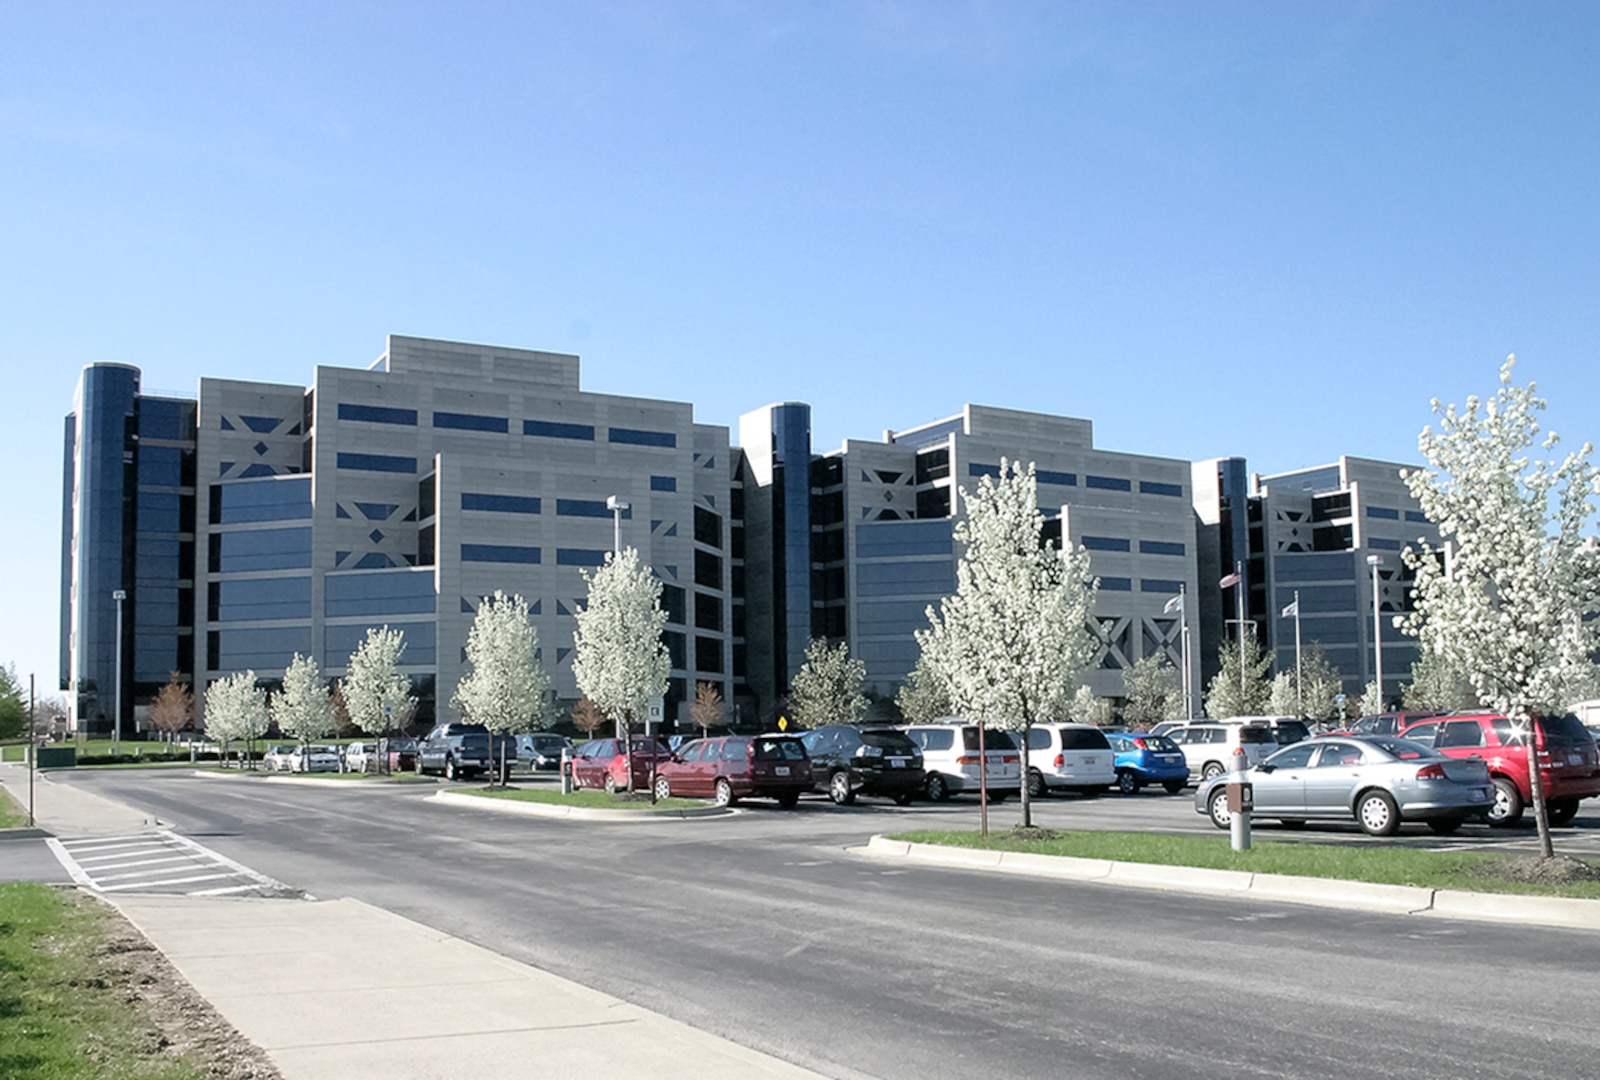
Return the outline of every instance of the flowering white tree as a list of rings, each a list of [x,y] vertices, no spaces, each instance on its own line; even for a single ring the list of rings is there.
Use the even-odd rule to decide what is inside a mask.
[[[1411,667],[1411,681],[1404,688],[1402,694],[1402,708],[1414,711],[1456,711],[1476,708],[1480,705],[1470,684],[1458,673],[1452,670],[1442,658],[1424,648],[1419,658]]]
[[[1139,659],[1123,673],[1126,699],[1123,711],[1124,722],[1132,729],[1143,729],[1164,721],[1179,719],[1184,714],[1180,674],[1165,654],[1159,652]]]
[[[1067,705],[1066,715],[1070,722],[1088,724],[1101,727],[1109,725],[1113,718],[1112,703],[1107,699],[1098,697],[1089,685],[1079,685]]]
[[[576,613],[573,670],[578,687],[616,726],[618,737],[626,736],[628,725],[643,717],[649,700],[664,695],[669,682],[670,659],[662,637],[667,615],[659,606],[663,583],[639,561],[638,552],[630,546],[618,554],[608,555],[605,564],[592,573],[582,574],[589,587],[586,604]],[[627,770],[631,787],[632,769]]]
[[[328,689],[314,659],[301,656],[297,651],[284,673],[282,689],[270,699],[270,716],[285,735],[305,743],[331,734],[335,727],[335,713]],[[302,755],[304,767],[309,768],[309,759]]]
[[[1600,643],[1600,623],[1591,621],[1600,587],[1600,542],[1587,531],[1600,485],[1600,471],[1589,462],[1589,443],[1559,460],[1530,458],[1530,447],[1551,451],[1559,440],[1553,431],[1540,440],[1536,414],[1547,406],[1531,385],[1512,386],[1514,355],[1499,369],[1500,388],[1491,400],[1468,397],[1464,410],[1431,402],[1441,429],[1423,428],[1418,444],[1428,466],[1402,474],[1426,516],[1438,524],[1443,552],[1422,540],[1402,554],[1415,576],[1415,610],[1396,622],[1469,682],[1482,703],[1519,723],[1526,737],[1534,716],[1566,709],[1573,686],[1588,678],[1589,659]],[[1529,753],[1529,778],[1541,847],[1546,858],[1553,854],[1536,754]]]
[[[1299,691],[1292,671],[1284,671],[1276,674],[1272,679],[1269,705],[1272,715],[1299,715]]]
[[[1243,634],[1244,657],[1241,676],[1240,644],[1226,641],[1219,649],[1219,668],[1205,694],[1205,712],[1211,719],[1224,719],[1232,717],[1263,715],[1270,704],[1272,681],[1270,673],[1272,658],[1258,644],[1253,634],[1246,628]]]
[[[930,655],[955,712],[990,727],[1019,731],[1024,781],[1028,773],[1027,733],[1035,723],[1062,717],[1067,712],[1069,689],[1093,656],[1098,642],[1090,627],[1096,588],[1085,549],[1065,543],[1059,551],[1041,540],[1044,519],[1037,506],[1035,469],[1002,459],[999,477],[982,477],[975,491],[960,489],[966,517],[955,525],[954,537],[964,550],[957,565],[957,592],[927,612],[931,625],[915,635],[925,655]],[[1031,802],[1024,782],[1021,794],[1023,826],[1031,826]]]
[[[239,741],[252,742],[264,734],[268,725],[267,693],[256,685],[256,673],[251,669],[218,679],[209,686],[205,695],[205,723],[208,736],[222,744]]]
[[[863,661],[851,657],[846,643],[830,646],[825,639],[812,639],[808,645],[804,662],[791,681],[789,703],[791,718],[803,727],[812,728],[830,724],[857,724],[866,716],[869,703],[864,691],[866,669]]]
[[[386,627],[369,629],[366,636],[349,658],[347,673],[342,684],[342,697],[351,722],[359,730],[372,735],[386,730],[394,723],[403,723],[417,704],[409,677],[399,671],[399,663],[406,647],[402,630]]]
[[[522,595],[507,596],[499,590],[481,603],[468,636],[465,653],[472,670],[460,680],[451,701],[469,720],[482,724],[492,732],[505,734],[547,727],[552,719],[548,676],[535,657],[539,635],[529,619],[529,607]],[[502,760],[499,772],[504,777],[507,763]],[[502,758],[508,752],[502,741]]]
[[[927,653],[923,653],[897,690],[895,701],[905,721],[911,723],[928,722],[951,714],[951,705],[943,684],[933,669],[933,662]]]

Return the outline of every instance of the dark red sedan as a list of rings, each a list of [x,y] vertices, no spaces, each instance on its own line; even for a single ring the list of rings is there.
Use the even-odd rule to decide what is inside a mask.
[[[576,748],[572,754],[570,766],[574,788],[601,788],[609,793],[627,788],[629,754],[625,748],[625,739],[604,738],[589,741]],[[632,736],[631,743],[633,790],[649,791],[653,769],[659,764],[670,760],[671,753],[666,744],[651,736]]]

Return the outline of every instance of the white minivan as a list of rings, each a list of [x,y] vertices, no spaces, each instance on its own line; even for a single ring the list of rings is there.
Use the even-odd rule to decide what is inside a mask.
[[[1243,750],[1248,767],[1253,767],[1280,747],[1272,728],[1263,723],[1245,723],[1232,720],[1193,722],[1169,729],[1164,734],[1183,751],[1192,779],[1205,780],[1231,770],[1234,750]]]
[[[907,725],[900,728],[922,751],[925,774],[925,793],[932,801],[942,801],[957,793],[978,793],[980,785],[979,725],[952,718],[924,724]],[[1011,732],[990,729],[983,732],[983,756],[987,761],[985,782],[990,800],[997,802],[1021,790],[1020,752]]]
[[[1104,733],[1093,725],[1077,723],[1051,723],[1031,726],[1028,735],[1029,764],[1028,789],[1030,796],[1040,796],[1053,791],[1072,791],[1092,797],[1116,784],[1115,754]]]

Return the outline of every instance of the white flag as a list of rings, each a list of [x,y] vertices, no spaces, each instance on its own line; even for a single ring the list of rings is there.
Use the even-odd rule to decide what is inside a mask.
[[[1297,616],[1299,614],[1298,599],[1297,599],[1282,609],[1281,617],[1286,618]]]
[[[1171,614],[1175,612],[1181,612],[1183,609],[1183,597],[1181,594],[1168,600],[1164,607],[1164,614]]]

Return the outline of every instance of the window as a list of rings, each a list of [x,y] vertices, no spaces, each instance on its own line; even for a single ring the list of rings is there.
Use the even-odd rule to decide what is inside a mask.
[[[433,426],[437,428],[502,433],[508,432],[508,421],[504,418],[479,415],[435,411],[433,415]]]
[[[951,489],[947,487],[936,487],[921,490],[917,493],[916,516],[923,519],[942,518],[950,516],[951,504]]]
[[[651,476],[650,481],[651,491],[676,492],[677,488],[677,481],[675,477],[669,476]]]
[[[1100,577],[1100,590],[1105,591],[1131,591],[1133,586],[1130,578],[1122,577]]]
[[[676,448],[676,437],[675,433],[613,427],[608,429],[608,441],[612,443],[667,448]]]
[[[1130,552],[1130,541],[1125,539],[1091,536],[1085,536],[1080,539],[1084,548],[1091,551]]]
[[[1092,489],[1119,491],[1132,491],[1131,480],[1126,479],[1091,475],[1086,475],[1085,480],[1085,486]]]
[[[533,420],[524,420],[523,425],[523,435],[530,436],[588,441],[593,441],[595,437],[595,428],[591,425]]]
[[[324,580],[324,615],[329,618],[360,616],[383,616],[399,614],[432,614],[435,610],[435,597],[432,573],[409,570],[399,570],[391,573],[329,573]]]
[[[540,564],[542,550],[538,547],[507,545],[474,544],[463,543],[461,547],[461,561],[468,562]]]
[[[1398,511],[1394,509],[1371,506],[1367,507],[1367,517],[1386,520],[1398,520],[1400,515]]]
[[[1389,539],[1377,538],[1369,538],[1367,544],[1368,547],[1375,550],[1396,551],[1401,550],[1402,544],[1398,541]]]
[[[1141,579],[1140,588],[1142,592],[1166,593],[1175,594],[1180,593],[1183,583],[1175,580],[1165,579]]]
[[[1426,514],[1418,511],[1408,510],[1404,512],[1404,519],[1406,522],[1427,524],[1429,520]]]
[[[537,497],[516,496],[462,492],[461,497],[461,510],[466,510],[527,514],[541,514],[541,500]]]
[[[346,420],[414,426],[418,423],[418,412],[413,409],[365,405],[350,403],[341,403],[338,407],[338,419]]]
[[[723,627],[723,605],[719,596],[696,592],[695,597],[695,628],[716,631],[721,631]]]
[[[414,457],[406,457],[376,454],[340,452],[337,456],[337,468],[347,470],[398,473],[416,473],[418,460]]]
[[[714,513],[700,506],[694,506],[694,537],[696,541],[718,549],[722,547],[722,519]]]
[[[230,580],[208,583],[208,620],[220,622],[291,619],[309,619],[311,614],[311,581],[309,577]]]
[[[1151,481],[1140,481],[1140,494],[1151,494],[1176,497],[1182,497],[1183,491],[1181,484],[1175,484]]]
[[[722,560],[719,556],[700,550],[695,550],[694,584],[718,590],[722,589]]]
[[[1074,473],[1045,470],[1036,470],[1036,479],[1038,483],[1065,486],[1077,486],[1077,477]]]
[[[614,512],[608,508],[604,500],[558,499],[556,510],[558,516],[571,516],[605,518],[611,518]],[[622,519],[631,520],[631,507],[621,512]]]
[[[997,478],[1000,476],[1000,471],[999,466],[976,463],[969,463],[968,471],[969,477],[982,477],[987,476]]]
[[[388,628],[402,632],[405,647],[398,663],[404,667],[419,665],[432,666],[436,661],[436,626],[432,621],[420,622],[387,622]],[[323,668],[343,667],[348,664],[348,658],[366,638],[368,630],[366,623],[324,625]],[[286,658],[279,666],[287,666]]]
[[[1451,721],[1442,725],[1442,730],[1436,741],[1436,746],[1440,748],[1459,747],[1480,747],[1484,745],[1481,723],[1475,720]]]
[[[695,639],[695,658],[697,671],[708,673],[722,673],[724,665],[723,661],[722,642],[720,638],[698,635]]]
[[[229,573],[310,568],[311,562],[311,529],[306,527],[211,534],[211,571]]]
[[[861,559],[894,558],[923,555],[951,555],[953,551],[952,526],[948,520],[933,521],[898,524],[861,524],[856,527],[856,558]]]
[[[669,622],[681,625],[686,622],[686,591],[682,587],[664,583],[661,600],[661,609],[666,612]]]
[[[920,485],[949,476],[949,448],[939,448],[918,453],[916,457],[916,467],[915,482]]]
[[[1177,556],[1183,556],[1186,552],[1184,543],[1145,540],[1141,540],[1139,546],[1140,554],[1151,554]]]
[[[309,625],[297,626],[209,631],[207,645],[209,669],[232,671],[251,669],[261,671],[284,670],[295,653],[309,654],[311,649],[311,633]],[[348,657],[348,653],[338,662],[342,665]]]
[[[1320,747],[1315,743],[1305,743],[1287,749],[1275,755],[1272,760],[1274,767],[1278,769],[1301,768],[1305,767],[1309,764],[1312,754]]]
[[[557,564],[568,566],[597,567],[604,565],[608,550],[557,548]]]

